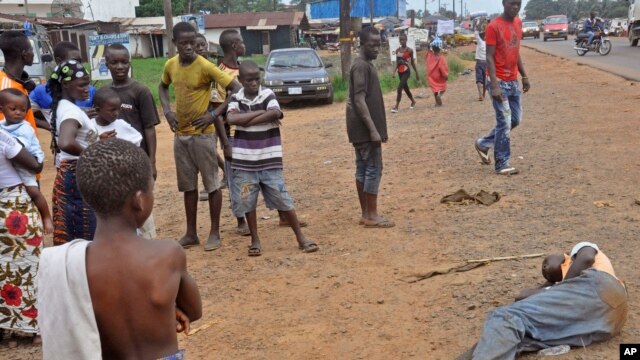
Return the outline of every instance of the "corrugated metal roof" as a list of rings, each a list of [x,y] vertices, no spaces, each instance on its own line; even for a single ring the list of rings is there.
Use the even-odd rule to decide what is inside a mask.
[[[26,19],[37,24],[50,25],[73,25],[86,24],[92,22],[90,21],[78,18],[52,17],[30,17],[0,13],[0,20],[7,20],[15,22],[24,22]]]
[[[150,29],[157,29],[164,30],[166,26],[164,17],[143,17],[135,18],[117,17],[113,17],[110,21],[120,23],[123,29],[134,31],[139,30],[136,32],[142,32],[141,28]],[[180,17],[173,17],[173,23],[175,24],[181,21]]]
[[[219,14],[204,15],[206,29],[223,28],[233,28],[251,26],[299,26],[305,16],[305,12],[257,12],[253,13],[241,13]]]

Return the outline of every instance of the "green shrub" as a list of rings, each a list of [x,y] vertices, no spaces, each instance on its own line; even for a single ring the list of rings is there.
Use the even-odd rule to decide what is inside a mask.
[[[449,68],[448,81],[452,81],[456,79],[457,78],[459,73],[463,72],[465,69],[465,65],[457,58],[452,56],[448,56],[447,59],[448,66]]]
[[[459,54],[460,59],[467,61],[475,61],[475,53],[473,52],[463,52]]]

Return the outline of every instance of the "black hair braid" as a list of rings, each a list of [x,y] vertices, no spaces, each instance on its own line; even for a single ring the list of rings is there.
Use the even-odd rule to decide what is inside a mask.
[[[49,79],[46,88],[47,92],[51,95],[52,99],[51,114],[51,132],[52,136],[51,147],[52,152],[54,155],[60,152],[57,142],[57,110],[60,100],[62,100],[62,86],[58,80],[53,79]]]

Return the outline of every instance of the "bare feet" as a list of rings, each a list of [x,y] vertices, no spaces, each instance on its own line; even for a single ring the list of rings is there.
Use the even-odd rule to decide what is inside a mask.
[[[204,250],[207,251],[212,251],[220,248],[221,246],[221,241],[219,235],[215,234],[210,234],[204,246]]]
[[[184,235],[179,241],[179,243],[182,247],[186,249],[195,246],[199,246],[200,242],[197,236],[191,235]]]

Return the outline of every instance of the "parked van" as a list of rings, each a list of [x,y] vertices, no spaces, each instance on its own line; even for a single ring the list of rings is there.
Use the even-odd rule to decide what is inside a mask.
[[[33,65],[24,67],[24,71],[28,73],[30,78],[36,83],[36,85],[46,83],[48,77],[55,66],[52,47],[51,43],[44,28],[40,25],[36,25],[31,33],[28,37],[34,52],[34,56]],[[0,32],[11,30],[19,30],[24,31],[23,24],[13,23],[10,25],[14,28],[7,28],[7,24],[0,24],[1,27]],[[5,60],[1,50],[0,53],[0,68],[4,67]]]
[[[567,16],[565,15],[554,15],[546,18],[543,22],[544,33],[543,36],[544,42],[551,38],[562,38],[567,41],[568,37],[568,30],[569,26]]]

